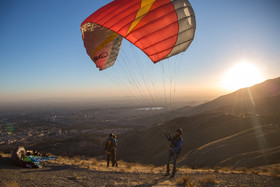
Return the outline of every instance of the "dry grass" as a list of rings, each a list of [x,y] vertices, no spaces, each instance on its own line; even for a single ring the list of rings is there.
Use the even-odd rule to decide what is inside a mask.
[[[0,158],[3,157],[3,158],[8,157],[10,157],[12,155],[10,154],[0,152]]]
[[[263,175],[271,176],[276,178],[280,178],[280,164],[271,164],[273,165],[261,166],[263,167],[252,168],[256,171],[258,171],[258,174]]]
[[[223,167],[217,166],[213,169],[209,169],[209,171],[224,173],[240,173],[242,169],[243,171],[244,169],[243,173],[244,172],[248,169],[246,168],[242,168],[235,170],[233,168],[229,167]]]
[[[177,181],[176,184],[181,186],[181,185],[189,187],[193,187],[194,185],[194,184],[191,179],[190,175],[185,175]]]
[[[235,169],[227,167],[215,167],[214,171],[216,172],[223,173],[234,173],[234,174],[238,173],[242,173],[258,175],[262,175],[276,177],[280,178],[280,164],[276,164],[274,165],[269,165],[253,168],[239,167]]]
[[[233,172],[233,169],[229,167],[221,167],[223,168],[219,169],[225,172],[229,173]]]
[[[183,177],[179,178],[181,179],[176,180],[176,185],[183,186],[191,187],[196,186],[210,186],[219,184],[219,182],[214,174],[212,175],[205,175],[202,173],[198,175],[185,174]]]
[[[156,167],[153,165],[143,165],[136,163],[131,163],[120,160],[118,162],[118,167],[106,167],[107,163],[105,160],[98,160],[94,158],[87,158],[78,156],[72,157],[64,157],[58,156],[58,160],[51,160],[50,162],[56,163],[62,165],[67,165],[90,169],[92,170],[105,171],[111,171],[126,172],[130,172],[155,173],[162,173],[163,171],[163,167]]]
[[[132,163],[127,163],[125,164],[127,169],[130,169],[128,170],[132,169],[133,165],[135,164]]]
[[[76,173],[75,172],[73,176],[75,180],[79,180],[81,177]]]
[[[246,173],[248,170],[248,168],[244,167],[240,167],[235,169],[238,171],[240,171]]]
[[[178,175],[174,180],[169,180],[169,179],[158,181],[156,185],[159,186],[185,186],[189,187],[196,186],[212,186],[218,185],[223,182],[217,179],[214,172],[225,173],[244,173],[263,174],[275,177],[280,177],[280,164],[274,164],[276,165],[266,166],[250,169],[243,167],[238,168],[235,170],[229,167],[217,167],[213,169],[206,168],[193,170],[187,167],[183,166],[179,168]],[[133,163],[127,162],[120,160],[118,162],[119,167],[106,167],[107,163],[106,160],[99,160],[95,158],[89,158],[82,156],[69,157],[65,156],[58,156],[58,159],[49,161],[60,165],[64,165],[73,166],[81,168],[86,168],[90,170],[114,172],[127,173],[147,173],[145,174],[154,173],[163,174],[166,168],[163,166],[157,167],[153,165],[142,165],[137,163]],[[130,186],[135,186],[140,184],[144,181],[125,180],[126,183],[120,182],[112,183],[112,185],[121,186],[129,185]],[[83,180],[83,176],[79,176],[77,172],[68,178],[75,181]],[[2,186],[19,186],[18,182],[2,182]],[[3,157],[8,157],[8,154],[5,155],[1,153],[0,155]],[[32,176],[26,180],[35,180]]]
[[[217,165],[214,169],[215,172],[219,172],[221,169],[222,168],[218,166]]]
[[[68,156],[58,156],[58,160],[53,160],[47,161],[63,165],[67,165],[72,166],[89,169],[91,170],[106,171],[129,172],[155,173],[165,173],[165,166],[157,167],[153,165],[143,165],[136,163],[131,163],[120,160],[118,162],[118,167],[106,167],[107,163],[105,160],[99,160],[95,158],[89,158],[82,156],[66,157]],[[241,167],[234,169],[227,167],[216,167],[213,169],[206,168],[193,170],[187,167],[180,167],[179,173],[185,173],[184,177],[183,177],[177,182],[184,185],[190,185],[196,183],[216,184],[217,180],[213,176],[205,176],[199,179],[198,179],[190,174],[195,173],[205,173],[205,172],[209,173],[213,172],[226,173],[243,173],[263,175],[272,176],[278,178],[280,177],[280,164],[273,164],[275,165],[264,166],[256,168],[251,168],[249,169],[245,167]],[[10,157],[10,154],[0,153],[0,157]],[[187,176],[192,176],[191,178]]]
[[[214,185],[218,184],[218,182],[215,175],[208,175],[198,178],[198,182],[202,185]]]
[[[165,180],[165,181],[159,183],[153,186],[160,186],[158,187],[167,186],[177,186],[175,183],[169,180]]]
[[[243,173],[259,175],[263,175],[270,176],[278,178],[280,178],[280,164],[272,164],[274,165],[269,165],[253,168],[240,167],[235,169],[236,170],[228,170],[232,173]],[[223,171],[222,167],[220,170],[221,171]]]

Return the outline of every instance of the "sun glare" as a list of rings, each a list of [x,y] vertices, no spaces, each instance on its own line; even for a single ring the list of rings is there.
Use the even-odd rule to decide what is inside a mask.
[[[264,77],[258,68],[252,64],[247,62],[242,62],[235,65],[226,73],[224,79],[223,77],[222,87],[228,90],[233,91],[240,89],[240,88],[249,87],[253,85],[264,81],[265,80]]]

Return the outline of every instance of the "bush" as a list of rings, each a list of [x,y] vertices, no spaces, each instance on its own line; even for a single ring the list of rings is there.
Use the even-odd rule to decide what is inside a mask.
[[[188,187],[192,187],[195,185],[191,183],[190,180],[190,175],[186,175],[182,177],[177,183],[179,185],[183,185]]]
[[[201,178],[198,180],[200,184],[207,185],[214,185],[219,183],[216,181],[216,177],[213,175],[208,175],[206,176],[205,176]]]

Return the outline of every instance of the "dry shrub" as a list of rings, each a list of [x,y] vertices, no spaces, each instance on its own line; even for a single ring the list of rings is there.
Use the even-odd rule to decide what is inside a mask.
[[[65,156],[61,157],[63,156],[58,156],[59,159],[63,159],[68,160],[71,158],[69,156]]]
[[[232,169],[228,167],[222,167],[221,170],[227,172],[233,171],[232,170]]]
[[[89,160],[92,166],[93,165],[97,165],[98,161],[94,158],[90,158]]]
[[[191,179],[190,175],[185,175],[180,179],[178,180],[177,184],[179,185],[183,185],[189,187],[193,187],[194,185],[194,184],[190,182],[190,177]]]
[[[280,175],[280,169],[276,168],[273,170],[274,175],[275,174],[276,174]]]
[[[7,154],[7,153],[0,152],[0,158],[6,158],[11,156],[11,154]]]
[[[79,165],[80,165],[84,166],[86,163],[86,161],[82,160],[80,160]]]
[[[259,168],[255,168],[255,171],[259,172],[258,173],[258,174],[262,174],[274,177],[275,178],[280,178],[280,171],[279,164],[278,164],[271,166],[267,166]]]
[[[275,178],[280,178],[280,169],[276,168],[274,168],[271,172],[271,174],[270,175]]]
[[[246,172],[249,170],[245,167],[240,167],[235,169],[238,171],[241,171],[245,173]]]
[[[146,168],[149,168],[151,170],[157,169],[156,168],[154,165],[150,164],[146,166],[148,167]]]
[[[220,166],[216,166],[214,169],[215,172],[219,172],[220,169],[221,171],[221,167]]]
[[[75,156],[74,158],[73,156],[73,161],[76,162],[80,162],[81,161],[80,156]]]
[[[198,179],[199,183],[203,185],[213,185],[218,184],[217,179],[216,181],[216,176],[214,175],[208,175],[203,177],[202,177]]]
[[[128,169],[132,169],[133,165],[132,163],[126,163],[126,168]]]
[[[176,186],[171,182],[173,181],[167,180],[166,180],[162,182],[157,185],[158,186]]]
[[[255,174],[255,175],[259,174],[259,171],[251,169],[252,170],[247,171],[251,174]]]
[[[90,162],[86,161],[84,161],[82,165],[88,169],[90,168],[91,164]]]
[[[75,172],[73,178],[76,180],[80,179],[81,177],[76,173]]]

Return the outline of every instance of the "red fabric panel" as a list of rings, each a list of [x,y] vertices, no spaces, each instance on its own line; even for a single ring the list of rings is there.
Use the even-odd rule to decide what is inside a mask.
[[[155,2],[152,7],[148,14],[143,18],[133,30],[130,35],[126,38],[133,43],[136,42],[135,45],[141,49],[150,57],[153,62],[159,61],[165,58],[171,51],[173,46],[176,44],[179,27],[178,23],[177,14],[174,8],[173,3],[170,3],[170,0],[161,0]],[[150,49],[146,47],[151,46]],[[143,38],[141,37],[146,36]],[[157,54],[159,55],[152,55]]]
[[[140,3],[136,3],[133,1],[129,2],[131,3],[127,3],[123,5],[116,6],[116,8],[98,21],[99,24],[104,26],[110,28],[111,25],[115,23],[113,23],[112,24],[112,19],[114,19],[116,24],[116,22],[119,20],[123,19],[127,20],[127,16],[133,12],[135,12],[134,14],[134,18],[136,14],[138,9],[140,8]]]
[[[162,0],[160,1],[155,1],[149,12],[137,25],[133,30],[135,30],[139,28],[140,27],[144,26],[146,24],[150,23],[154,21],[160,21],[156,19],[158,19],[164,16],[165,16],[171,12],[173,12],[173,15],[169,15],[169,18],[173,20],[173,22],[177,20],[177,15],[175,11],[174,11],[174,7],[172,3],[170,3],[170,0]],[[164,26],[164,23],[167,24],[169,23],[164,21],[162,22],[161,22]],[[175,12],[175,14],[176,17],[173,17]],[[173,19],[176,18],[176,20]]]
[[[135,19],[137,12],[141,6],[141,0],[116,0],[106,5],[95,12],[83,21],[82,25],[88,22],[93,22],[103,26],[110,29],[110,30],[114,31],[123,36],[125,36],[130,26],[129,22],[131,22]],[[127,29],[122,31],[123,34],[119,33],[119,30],[127,24],[129,24]],[[112,22],[115,21],[115,23]]]
[[[165,50],[158,52],[154,53],[152,53],[156,51],[152,50],[151,51],[148,47],[146,50],[143,51],[147,54],[149,54],[149,56],[153,62],[157,62],[159,58],[160,59],[164,59],[170,52],[173,49],[174,45],[174,39],[176,42],[177,36],[176,34],[175,36],[171,37],[166,40],[162,41],[158,43],[157,42],[157,47],[162,49],[166,49]],[[167,47],[167,44],[170,44],[170,48]]]
[[[141,4],[137,3],[129,7],[122,9],[117,10],[119,11],[114,11],[118,13],[110,19],[105,25],[111,28],[113,25],[114,29],[115,30],[119,30],[127,24],[128,24],[133,21],[134,21],[137,11],[140,7],[140,5]]]
[[[176,44],[179,27],[177,20],[177,14],[172,3],[168,0],[158,0],[154,2],[150,10],[133,29],[126,38],[126,35],[130,27],[136,16],[138,11],[141,6],[141,0],[115,0],[100,9],[87,18],[82,24],[89,22],[93,22],[103,26],[111,30],[116,32],[134,44],[141,49],[150,57],[153,62],[159,61],[165,58],[171,51],[173,46]]]
[[[176,24],[177,23],[172,23],[174,24],[171,24],[167,27],[165,27],[161,30],[159,32],[155,32],[148,35],[144,38],[136,42],[135,45],[144,50],[150,55],[160,52],[172,47],[176,43],[177,35],[178,34],[176,30],[173,29]]]

